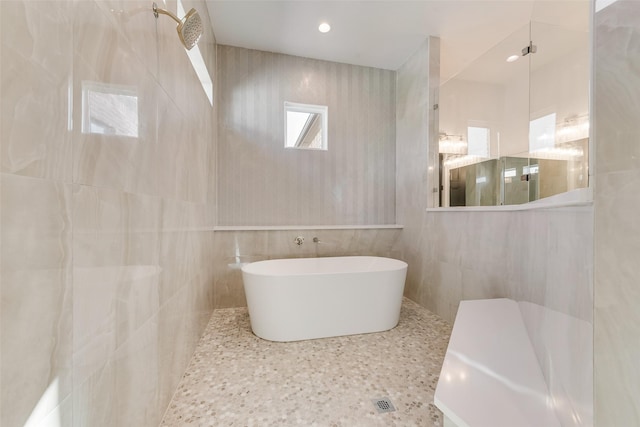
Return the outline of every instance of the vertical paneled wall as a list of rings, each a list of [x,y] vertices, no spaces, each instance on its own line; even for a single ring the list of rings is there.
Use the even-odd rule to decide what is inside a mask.
[[[218,69],[220,93],[218,163],[219,190],[218,225],[311,225],[394,224],[395,217],[395,72],[391,71],[317,60],[227,46],[218,46]],[[284,149],[284,101],[328,106],[328,151]]]
[[[640,2],[620,0],[596,13],[595,22],[595,122],[596,144],[595,229],[595,308],[594,315],[595,337],[595,413],[597,426],[640,426],[640,290],[640,215],[640,121],[640,69],[637,62],[640,57]]]
[[[167,17],[154,18],[149,1],[40,1],[18,0],[0,2],[1,26],[1,260],[1,402],[0,426],[9,427],[29,425],[92,426],[157,426],[213,308],[213,232],[201,231],[215,224],[215,114],[176,34],[174,21]],[[215,68],[215,44],[204,1],[184,1],[184,8],[196,7],[206,27],[199,49],[212,75]],[[177,3],[169,0],[165,6],[176,14]]]

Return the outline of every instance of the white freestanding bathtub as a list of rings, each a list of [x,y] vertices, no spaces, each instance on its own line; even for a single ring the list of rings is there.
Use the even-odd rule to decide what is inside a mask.
[[[242,272],[252,331],[259,337],[273,341],[292,341],[376,332],[392,329],[398,324],[407,268],[406,262],[388,258],[363,256],[282,259],[255,262],[243,266]]]

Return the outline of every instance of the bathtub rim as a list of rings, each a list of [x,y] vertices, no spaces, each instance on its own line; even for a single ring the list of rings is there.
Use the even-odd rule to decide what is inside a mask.
[[[331,276],[335,275],[352,274],[356,274],[402,270],[408,268],[408,264],[404,261],[390,257],[372,256],[349,255],[347,256],[311,257],[281,258],[264,260],[252,262],[244,265],[241,270],[243,274],[249,274],[258,276],[275,277],[303,277],[317,275]],[[367,259],[378,259],[393,265],[383,268],[366,269],[364,265],[361,268],[343,271],[335,271],[327,270],[319,271],[315,270],[291,272],[283,268],[282,271],[269,271],[267,272],[255,270],[268,263],[276,264],[281,262],[284,264],[298,261],[299,263],[310,262],[313,260],[334,260],[337,259],[343,260],[352,259],[356,259],[360,260]]]

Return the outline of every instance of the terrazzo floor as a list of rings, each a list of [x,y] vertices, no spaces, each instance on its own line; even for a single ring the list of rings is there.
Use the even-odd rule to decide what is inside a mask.
[[[434,314],[405,298],[403,302],[399,326],[389,331],[378,333],[284,343],[266,341],[252,335],[247,308],[219,309],[214,312],[191,361],[165,414],[161,426],[317,426],[321,427],[420,426],[443,426],[442,414],[433,404],[433,396],[452,327]],[[379,413],[371,400],[388,397],[396,408],[395,412]]]

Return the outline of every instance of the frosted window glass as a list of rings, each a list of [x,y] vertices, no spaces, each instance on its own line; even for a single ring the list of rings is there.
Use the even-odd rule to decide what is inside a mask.
[[[529,151],[533,152],[550,148],[554,148],[555,142],[556,112],[531,121],[530,120],[529,135]]]
[[[490,157],[489,146],[489,129],[481,127],[468,127],[468,155],[477,157],[486,158]]]

